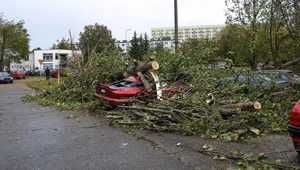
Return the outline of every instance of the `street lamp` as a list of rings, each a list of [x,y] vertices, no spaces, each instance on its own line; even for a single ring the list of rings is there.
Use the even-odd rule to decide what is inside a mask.
[[[130,31],[130,29],[126,29],[125,34],[125,42],[126,40],[125,47],[125,53],[126,55],[128,50],[127,45],[127,31]]]

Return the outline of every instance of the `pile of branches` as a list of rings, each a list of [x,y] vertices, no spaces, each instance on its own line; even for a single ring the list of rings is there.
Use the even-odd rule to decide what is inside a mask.
[[[254,112],[260,111],[262,105],[258,102],[252,102],[236,103],[236,101],[216,101],[212,94],[208,94],[208,98],[205,104],[195,103],[185,100],[187,94],[182,94],[172,98],[167,98],[163,97],[163,99],[159,101],[151,101],[150,104],[139,102],[132,106],[119,106],[117,111],[109,112],[106,117],[113,119],[110,124],[116,126],[127,125],[144,129],[148,129],[160,131],[180,131],[186,134],[191,135],[204,134],[212,137],[216,137],[221,134],[226,134],[228,131],[233,133],[224,137],[228,138],[224,140],[237,140],[239,136],[251,131],[257,135],[259,134],[259,130],[247,124],[248,121],[243,119],[243,114],[250,114]],[[217,107],[216,102],[220,103]]]
[[[191,68],[192,72],[183,74],[184,80],[180,79],[176,81],[183,81],[191,86],[192,93],[185,90],[179,91],[171,98],[163,97],[159,100],[148,100],[144,102],[138,100],[139,96],[136,96],[131,100],[135,102],[126,106],[118,106],[118,110],[108,112],[107,117],[111,119],[111,125],[116,126],[126,126],[135,128],[148,129],[160,131],[179,131],[189,135],[205,135],[214,138],[218,137],[228,141],[237,140],[245,134],[258,135],[262,132],[266,133],[268,132],[275,133],[287,131],[287,124],[289,111],[300,97],[299,92],[299,82],[295,83],[294,87],[289,87],[281,92],[279,96],[272,96],[273,86],[257,88],[250,84],[240,84],[228,81],[224,86],[219,84],[220,70],[206,70],[196,71]],[[227,73],[236,71],[233,67],[229,70],[225,69],[221,71]],[[153,83],[152,79],[147,82]]]

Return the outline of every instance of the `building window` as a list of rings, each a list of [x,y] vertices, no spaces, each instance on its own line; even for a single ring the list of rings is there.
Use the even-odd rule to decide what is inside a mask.
[[[168,45],[168,42],[164,42],[165,45]]]
[[[122,47],[125,47],[125,44],[122,44]]]
[[[53,53],[43,53],[43,58],[44,62],[52,62],[53,60]]]

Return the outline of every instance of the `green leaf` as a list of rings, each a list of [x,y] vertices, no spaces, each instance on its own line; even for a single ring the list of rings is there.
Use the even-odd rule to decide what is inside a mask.
[[[261,160],[265,158],[265,154],[263,153],[259,153],[257,156],[257,160]]]

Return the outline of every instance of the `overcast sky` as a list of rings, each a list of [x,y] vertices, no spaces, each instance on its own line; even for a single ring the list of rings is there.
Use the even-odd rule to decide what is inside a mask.
[[[134,31],[138,33],[147,33],[150,37],[150,28],[161,27],[174,27],[174,0],[0,0],[0,13],[4,13],[4,18],[10,20],[15,19],[16,21],[25,20],[25,26],[28,30],[31,38],[30,49],[40,47],[43,49],[49,49],[56,40],[69,37],[68,32],[70,28],[75,36],[75,40],[78,39],[80,33],[83,29],[85,25],[92,25],[96,23],[107,26],[112,31],[113,37],[119,40],[124,40],[126,29],[131,29],[127,34],[127,39],[130,40]],[[225,24],[225,7],[224,0],[178,0],[178,22],[179,26],[210,25]]]

